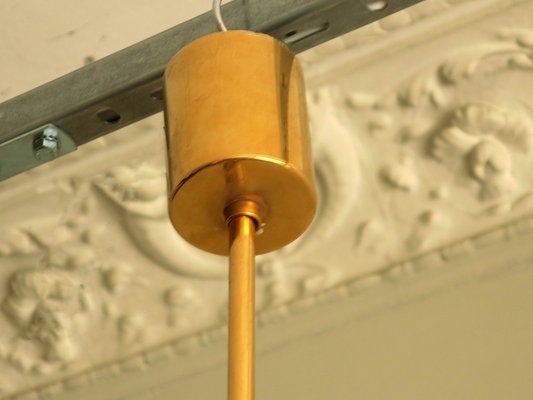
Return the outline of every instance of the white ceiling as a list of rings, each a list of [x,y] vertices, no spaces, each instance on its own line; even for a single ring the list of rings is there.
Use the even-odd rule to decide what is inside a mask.
[[[2,50],[0,61],[0,73],[3,78],[0,83],[0,100],[7,99],[83,66],[87,57],[98,59],[151,36],[209,10],[211,4],[210,0],[160,0],[156,1],[136,0],[106,0],[84,1],[55,0],[51,3],[40,0],[19,1],[15,0],[5,0],[0,3],[0,43]]]

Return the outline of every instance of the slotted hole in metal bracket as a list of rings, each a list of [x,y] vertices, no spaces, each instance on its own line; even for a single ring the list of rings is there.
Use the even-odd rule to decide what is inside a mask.
[[[366,0],[366,5],[368,10],[371,11],[381,11],[388,7],[388,1],[386,0]]]
[[[96,116],[105,123],[110,124],[114,124],[118,123],[121,119],[121,116],[111,108],[104,108],[97,112]]]
[[[154,100],[158,100],[159,101],[164,99],[164,90],[161,86],[160,88],[155,89],[150,93],[150,97]]]
[[[295,29],[288,32],[284,35],[284,42],[288,44],[292,44],[301,41],[326,30],[330,27],[328,22],[321,24],[313,27],[300,30]]]

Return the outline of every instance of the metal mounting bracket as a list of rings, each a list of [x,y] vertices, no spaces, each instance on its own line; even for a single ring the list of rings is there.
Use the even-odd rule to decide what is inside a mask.
[[[18,136],[15,138],[0,144],[0,180],[3,180],[22,172],[38,166],[73,151],[77,149],[76,144],[72,138],[59,128],[52,124],[48,124]]]
[[[0,104],[0,147],[12,148],[10,143],[24,143],[25,139],[49,124],[74,143],[74,148],[160,111],[164,105],[163,72],[170,59],[187,44],[200,37],[218,30],[213,14],[208,12],[145,40],[5,102]],[[244,29],[265,33],[285,42],[295,52],[301,52],[418,3],[423,0],[234,0],[221,8],[228,29]],[[17,157],[31,157],[29,161],[4,161],[4,152],[0,154],[1,180],[35,166],[35,155],[26,149],[18,153]]]

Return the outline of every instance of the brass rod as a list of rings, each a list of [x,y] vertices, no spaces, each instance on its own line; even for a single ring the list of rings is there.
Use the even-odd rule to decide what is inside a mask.
[[[254,400],[254,374],[255,304],[255,252],[254,245],[256,225],[252,218],[243,215],[232,218],[229,222],[230,241],[229,246],[229,325],[228,400]]]

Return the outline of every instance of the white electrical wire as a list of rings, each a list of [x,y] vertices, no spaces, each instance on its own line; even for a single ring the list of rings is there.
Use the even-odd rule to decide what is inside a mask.
[[[222,0],[213,0],[213,9],[219,30],[223,32],[227,31],[227,28],[224,23],[221,12],[221,6]]]

